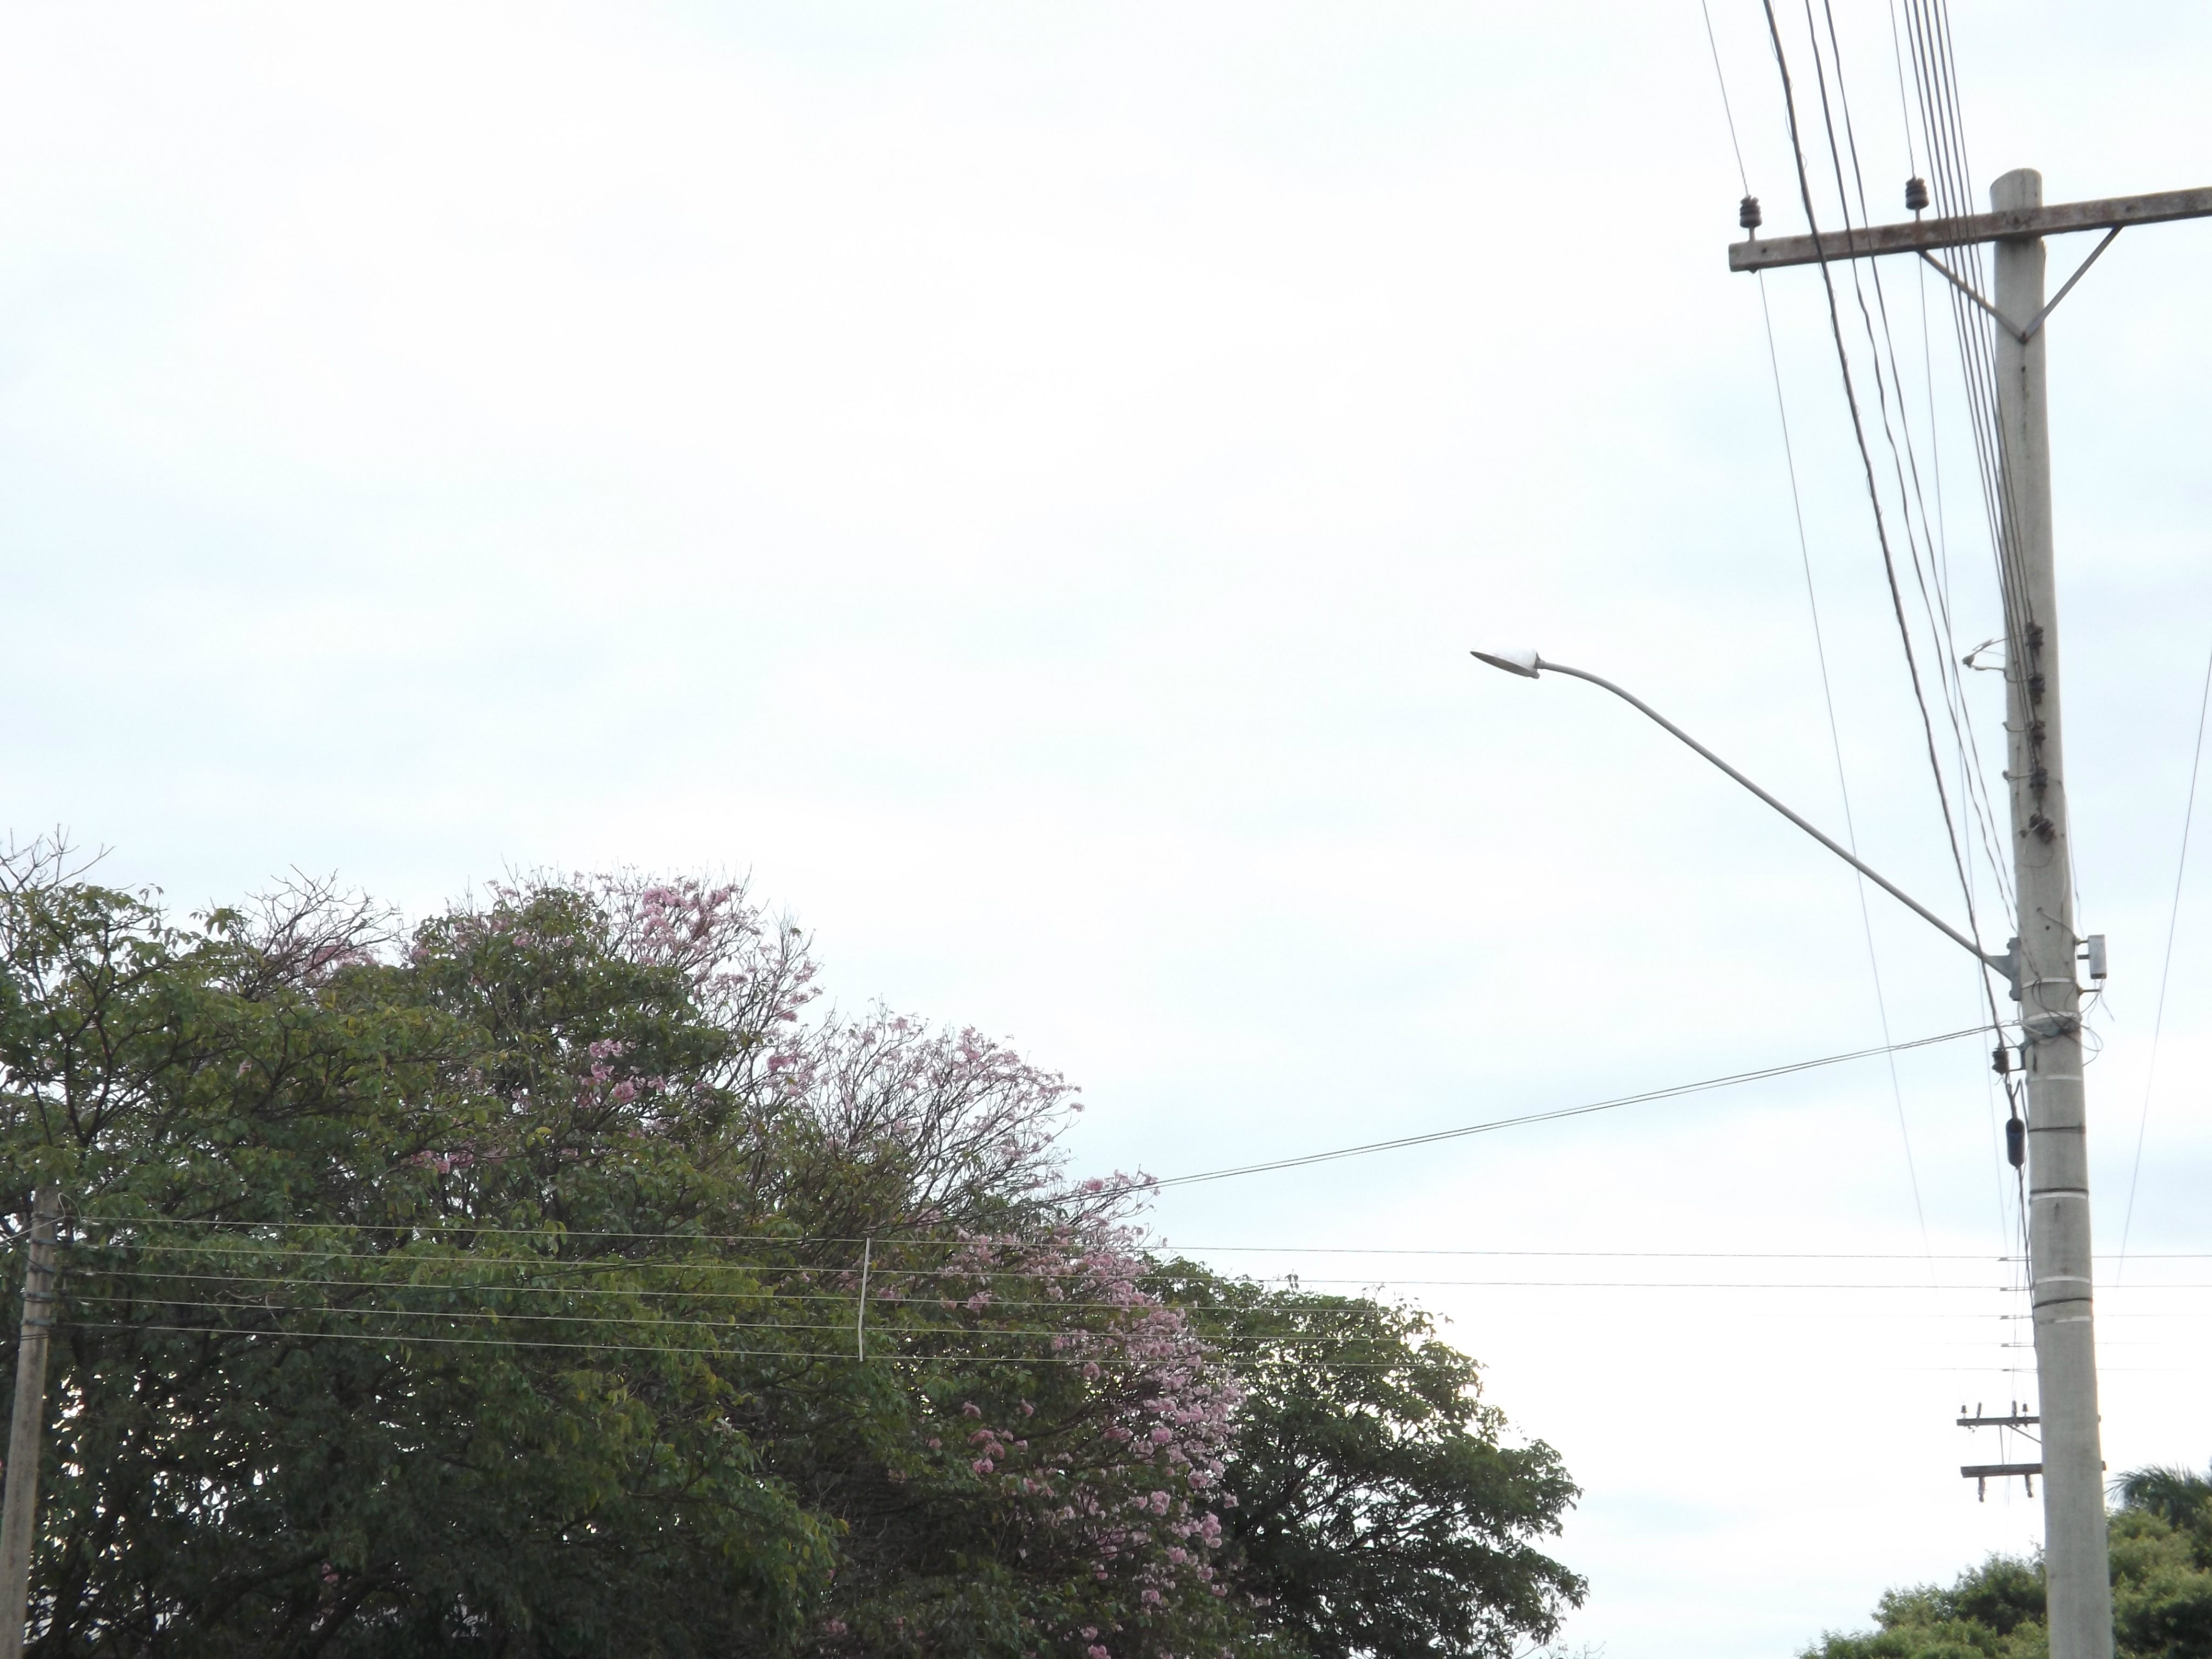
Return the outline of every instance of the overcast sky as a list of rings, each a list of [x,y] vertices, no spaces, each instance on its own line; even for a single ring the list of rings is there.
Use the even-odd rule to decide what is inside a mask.
[[[338,875],[420,914],[515,866],[733,869],[816,933],[831,992],[1002,1033],[1085,1086],[1077,1164],[1181,1175],[1867,1048],[1980,1018],[1964,956],[1876,893],[1868,902],[1882,1005],[1849,872],[1602,692],[1477,668],[1467,647],[1509,638],[1623,680],[1823,823],[1843,816],[1755,282],[1726,270],[1740,183],[1696,3],[394,5],[0,8],[0,538],[14,620],[0,667],[7,824],[67,830],[184,907],[236,896],[290,868]],[[2034,1542],[2039,1506],[1960,1480],[2000,1449],[1951,1425],[1959,1405],[2027,1396],[2004,1267],[2008,1202],[1985,1042],[1961,1042],[1714,1094],[1163,1195],[1154,1224],[1225,1267],[1390,1286],[1447,1316],[1519,1431],[1559,1446],[1585,1493],[1560,1552],[1593,1585],[1567,1636],[1615,1658],[1777,1655],[1867,1614],[1880,1590]],[[2211,848],[2185,884],[2154,1088],[2148,1058],[2212,620],[2212,351],[2201,222],[2124,235],[2050,328],[2065,671],[2082,927],[2112,940],[2090,1098],[2100,1249],[2117,1249],[2148,1100],[2131,1251],[2209,1251]],[[1956,44],[1974,181],[2038,165],[2052,201],[2212,183],[2212,13],[2195,5],[1959,3]],[[1960,911],[1813,273],[1767,277],[1855,829],[1867,857],[1947,915]],[[2202,1384],[2212,1260],[2133,1259],[2100,1305],[2110,1465],[2212,1457]],[[1948,311],[1909,265],[1884,272],[1923,465],[1940,468],[1962,646],[1997,631]],[[1774,235],[1802,228],[1771,58],[1750,0],[1711,0],[1748,172]],[[1837,0],[1856,134],[1881,217],[1909,173],[1886,2]],[[1352,1251],[1641,1251],[1628,1256],[1349,1255]],[[1667,1256],[1661,1252],[1866,1253],[1868,1260]]]

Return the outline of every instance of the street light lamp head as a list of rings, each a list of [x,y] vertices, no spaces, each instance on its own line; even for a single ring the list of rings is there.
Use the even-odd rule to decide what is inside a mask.
[[[1532,647],[1495,647],[1491,648],[1472,650],[1471,654],[1486,664],[1518,676],[1534,678],[1544,665],[1538,653]]]

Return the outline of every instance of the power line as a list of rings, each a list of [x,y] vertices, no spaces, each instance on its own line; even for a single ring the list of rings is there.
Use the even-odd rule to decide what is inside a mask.
[[[1340,1255],[1366,1255],[1464,1257],[1783,1261],[1925,1261],[1929,1255],[1920,1252],[1818,1252],[1629,1250],[1560,1250],[1369,1247],[1176,1244],[1171,1248],[1219,1254],[1243,1253]],[[1984,1261],[2008,1260],[1980,1252],[1938,1255],[1936,1260]],[[1171,1247],[1164,1240],[1161,1249]]]
[[[1973,922],[1972,884],[1966,878],[1912,639],[1898,576],[1880,489],[1844,337],[1831,262],[1826,258],[1798,121],[1793,83],[1772,0],[1761,0],[1784,93],[1789,133],[1802,204],[1823,282],[1839,370],[1869,500],[1884,569],[1913,694],[1921,716],[1931,769],[1949,843]],[[1840,155],[1828,110],[1826,82],[1816,34],[1811,42],[1840,198],[1843,193]],[[1859,309],[1871,340],[1873,325],[1861,293]],[[1847,199],[1842,202],[1847,234],[1850,224]],[[1876,360],[1877,385],[1881,384],[1880,363]],[[1909,507],[1905,522],[1910,534]]]
[[[1161,1179],[1146,1184],[1161,1188],[1210,1182],[1437,1143],[1510,1127],[1562,1120],[1767,1079],[1868,1058],[1926,1048],[1986,1033],[1991,1028],[1978,1025],[1936,1036],[1714,1078],[1576,1106],[1492,1120],[1455,1128],[1367,1143],[1318,1152]]]
[[[1816,659],[1843,810],[1847,843],[1855,860],[1858,857],[1855,817],[1850,800],[1802,501],[1764,270],[1759,273],[1758,287],[1803,574],[1815,647]],[[1855,870],[1855,890],[1874,987],[1879,1023],[1885,1044],[1893,1041],[1863,875]],[[1894,1054],[1887,1055],[1889,1076],[1916,1212],[1925,1246],[1927,1228]]]
[[[1918,164],[1911,129],[1910,105],[1905,85],[1903,53],[1898,20],[1896,0],[1889,0],[1888,11],[1893,42],[1893,59],[1896,70],[1900,105],[1901,125],[1906,141],[1909,167],[1914,175],[1917,176]]]
[[[1772,0],[1761,0],[1784,94],[1789,135],[1802,200],[1822,279],[1837,360],[1865,483],[1886,579],[1952,858],[1975,935],[1980,934],[1975,890],[1951,809],[1931,715],[1928,708],[1844,334],[1831,263],[1823,249],[1787,56]],[[1877,270],[1874,278],[1884,342],[1887,340],[1890,376],[1884,376],[1882,352],[1856,259],[1849,259],[1853,290],[1869,347],[1882,424],[1895,471],[1904,529],[1924,610],[1938,647],[1939,683],[1962,763],[1970,751],[1977,761],[1972,776],[1979,782],[1978,752],[1969,748],[1963,714],[1964,683],[1950,659],[1955,649],[1945,605],[1940,624],[1913,527],[1913,506],[1918,501],[1923,530],[1927,520],[1925,499],[1919,492],[1917,459],[1911,466],[1912,487],[1908,490],[1905,457],[1911,447],[1909,419],[1900,404],[1899,418],[1905,422],[1905,444],[1901,451],[1890,420],[1887,378],[1899,376],[1884,289]],[[1806,18],[1823,117],[1848,248],[1851,222],[1850,207],[1817,29],[1813,23],[1811,0],[1805,0]],[[1867,219],[1865,196],[1832,6],[1822,0],[1844,110],[1844,124],[1863,222]],[[1982,823],[1985,848],[1990,841],[1987,801],[1969,788],[1966,802]],[[1993,988],[1985,972],[1978,977],[1981,992],[1994,1024],[1998,1018]],[[2008,618],[2021,608],[2008,605]]]
[[[622,1299],[844,1304],[853,1300],[851,1292],[770,1287],[733,1291],[694,1286],[665,1290],[622,1283],[526,1284],[512,1279],[423,1278],[423,1269],[478,1270],[498,1267],[567,1267],[601,1272],[648,1268],[745,1274],[811,1273],[825,1270],[738,1261],[549,1261],[530,1257],[378,1257],[341,1253],[275,1250],[219,1254],[372,1265],[386,1261],[412,1271],[414,1277],[342,1278],[292,1273],[247,1273],[140,1267],[86,1262],[70,1270],[88,1278],[201,1285],[312,1285],[321,1288],[513,1295],[600,1296]],[[2017,1264],[2025,1258],[1983,1251],[1934,1253],[1632,1249],[1564,1249],[1259,1244],[1199,1244],[1163,1239],[1141,1249],[1152,1258],[1191,1254],[1520,1260],[1797,1261],[1937,1261]],[[961,1305],[969,1298],[903,1293],[895,1287],[901,1279],[953,1279],[966,1285],[981,1279],[1081,1279],[1081,1270],[1018,1268],[939,1270],[892,1267],[882,1270],[882,1286],[871,1293],[870,1302],[889,1307]],[[982,1306],[994,1308],[1048,1306],[1060,1310],[1129,1310],[1129,1303],[1058,1298],[1040,1302],[1016,1301],[993,1292]],[[2099,1261],[2209,1261],[2212,1252],[2173,1251],[2100,1255]],[[1129,1276],[1133,1285],[1176,1282],[1182,1275],[1171,1266]],[[849,1269],[831,1269],[824,1277],[852,1277]],[[152,1246],[156,1254],[174,1254],[169,1248]]]
[[[1472,1257],[1784,1261],[1922,1261],[1930,1258],[1923,1252],[1838,1252],[1633,1250],[1492,1249],[1449,1248],[1249,1244],[1239,1245],[1209,1245],[1178,1243],[1163,1240],[1158,1248],[1221,1254],[1245,1253]],[[2018,1256],[1983,1252],[1936,1253],[1933,1260],[2010,1263],[2022,1260]],[[2212,1260],[2212,1251],[2202,1252],[2136,1252],[2132,1260]]]
[[[213,1285],[256,1285],[321,1291],[372,1291],[507,1298],[533,1296],[594,1297],[617,1302],[763,1304],[789,1307],[826,1303],[847,1308],[860,1299],[857,1293],[777,1291],[722,1291],[693,1289],[670,1291],[599,1285],[579,1286],[325,1278],[310,1275],[210,1274],[107,1268],[90,1271],[89,1279],[159,1282],[139,1293],[76,1289],[74,1295],[111,1300],[138,1299],[156,1305],[224,1305],[251,1309],[259,1304],[240,1299],[219,1304],[182,1301],[161,1293],[159,1283],[195,1288]],[[994,1295],[980,1304],[933,1296],[908,1296],[877,1291],[866,1297],[871,1308],[983,1314],[1009,1310],[1044,1310],[1055,1312],[1144,1315],[1170,1308],[1229,1318],[1262,1317],[1262,1311],[1167,1301],[1147,1291],[1142,1301],[1095,1301],[1065,1298],[1020,1299]],[[1317,1321],[1374,1317],[1374,1310],[1351,1305],[1325,1307],[1276,1307],[1264,1311],[1273,1320],[1289,1315]],[[1183,1275],[1170,1270],[1142,1275],[1137,1284],[1178,1283]],[[550,1317],[525,1309],[496,1316],[520,1319]],[[435,1308],[405,1310],[432,1316],[446,1311]]]
[[[1802,497],[1768,297],[1762,270],[1759,283],[1759,299],[1793,507],[1793,513],[1814,637],[1816,656],[1849,842],[1855,854],[1856,850],[1855,816],[1852,812],[1831,678],[1826,660],[1817,590],[1811,563]],[[2001,892],[2004,890],[2005,877],[2001,860],[1996,858],[1992,838],[1991,812],[1982,782],[1982,770],[1978,747],[1973,744],[1972,722],[1964,717],[1964,684],[1951,659],[1955,653],[1955,637],[1951,629],[1948,589],[1939,580],[1938,591],[1946,595],[1941,608],[1942,627],[1936,628],[1936,607],[1929,605],[1929,588],[1922,571],[1916,543],[1913,559],[1924,606],[1929,611],[1930,629],[1939,636],[1939,660],[1946,671],[1941,679],[1946,696],[1946,706],[1958,748],[1961,775],[1961,791],[1980,830],[1984,853],[1989,857]],[[1890,1037],[1886,1000],[1863,878],[1856,887],[1880,1020],[1886,1042]],[[1910,1183],[1925,1245],[1926,1224],[1899,1082],[1893,1057],[1890,1066],[1893,1098],[1899,1126]],[[1717,86],[1747,196],[1749,187],[1735,131],[1730,101],[1708,7],[1700,0]],[[1913,155],[1909,110],[1905,89],[1902,48],[1898,40],[1894,0],[1891,7],[1893,56],[1897,69],[1901,112],[1904,116],[1909,158]],[[1975,906],[1972,884],[1954,840],[1954,863],[1958,863],[1971,922],[1974,918]],[[1998,1017],[1993,994],[1984,975],[1977,978],[1994,1024]],[[1838,50],[1838,92],[1845,98],[1847,131],[1849,125],[1847,94],[1843,88],[1839,46]],[[1936,551],[1940,543],[1930,534],[1930,558],[1936,561],[1939,570],[1947,570]],[[1925,362],[1925,281],[1921,289],[1923,326],[1923,359]],[[1929,383],[1929,406],[1932,439],[1934,412],[1931,370]],[[1919,472],[1916,458],[1911,469],[1917,495]],[[1886,298],[1881,305],[1885,336],[1888,329]],[[1939,506],[1941,499],[1940,449],[1936,476]],[[1920,504],[1924,531],[1928,518],[1924,498]],[[1999,1214],[2000,1226],[2005,1224],[2001,1188]],[[1835,43],[1832,13],[1829,12],[1832,47]],[[1908,423],[1905,436],[1906,451],[1911,452],[1911,438]],[[1891,346],[1892,371],[1895,373],[1893,341]],[[1909,537],[1911,526],[1908,501],[1906,524]],[[1852,154],[1856,168],[1856,142]],[[1863,210],[1863,184],[1860,192]],[[1902,379],[1899,375],[1899,392],[1902,398]],[[1893,453],[1897,446],[1892,435]]]
[[[1977,1025],[1934,1036],[1738,1073],[1565,1108],[1522,1114],[1451,1128],[1176,1176],[1104,1183],[1066,1194],[1072,1200],[1092,1200],[1229,1179],[1461,1139],[1510,1127],[1553,1121],[1786,1076],[1864,1059],[1917,1050],[1986,1033],[1994,1027]],[[176,1225],[401,1234],[421,1232],[532,1237],[551,1243],[583,1239],[647,1241],[673,1245],[730,1243],[800,1248],[828,1243],[861,1244],[864,1239],[764,1238],[757,1235],[726,1235],[583,1229],[557,1230],[481,1226],[462,1218],[433,1217],[385,1223],[264,1222],[197,1218],[173,1221],[164,1218],[87,1215],[75,1220],[122,1228]],[[926,1240],[946,1249],[958,1249],[969,1241]],[[517,1257],[518,1264],[538,1265],[544,1258]],[[878,1235],[878,1243],[908,1242]],[[822,1271],[794,1265],[782,1271]],[[165,1246],[179,1250],[198,1247]]]
[[[533,1284],[487,1278],[339,1277],[316,1272],[231,1273],[137,1267],[88,1261],[68,1268],[73,1283],[119,1281],[147,1284],[146,1299],[162,1300],[161,1286],[251,1285],[494,1297],[547,1296],[620,1301],[845,1305],[855,1299],[849,1272],[825,1275],[848,1280],[848,1288],[827,1290],[789,1285],[726,1291],[696,1285],[665,1290],[625,1283]],[[1837,1263],[1931,1261],[2014,1266],[2021,1257],[1983,1252],[1777,1251],[1661,1249],[1566,1249],[1267,1244],[1197,1244],[1163,1240],[1143,1249],[1154,1260],[1170,1253],[1474,1261]],[[914,1294],[897,1288],[896,1269],[890,1271],[868,1299],[884,1307],[981,1312],[1013,1308],[1141,1312],[1168,1304],[1139,1290],[1140,1301],[1057,1297],[1024,1301],[993,1292]],[[529,1258],[450,1258],[435,1261],[277,1251],[267,1255],[302,1261],[369,1265],[386,1259],[407,1268],[538,1265]],[[1079,1271],[1011,1267],[994,1273],[912,1273],[911,1278],[954,1277],[965,1285],[989,1279],[1018,1281],[1082,1279]],[[2212,1261],[2212,1251],[2169,1251],[2099,1255],[2097,1261]],[[1127,1276],[1133,1287],[1180,1283],[1185,1272],[1171,1265]],[[1364,1274],[1358,1279],[1311,1279],[1315,1283],[1490,1282],[1376,1279]],[[717,1264],[667,1262],[637,1264],[697,1271]],[[757,1268],[737,1262],[726,1270],[750,1277]],[[1342,1310],[1314,1310],[1316,1316],[1333,1316]]]
[[[145,1305],[161,1311],[179,1309],[264,1316],[309,1315],[402,1320],[476,1322],[517,1326],[576,1325],[639,1328],[671,1332],[721,1332],[847,1333],[854,1328],[848,1322],[755,1322],[445,1309],[401,1309],[355,1304],[246,1302],[152,1298]],[[869,1337],[879,1340],[992,1342],[1001,1339],[1109,1337],[1127,1333],[1079,1324],[1057,1326],[934,1327],[891,1324],[868,1327]],[[1126,1310],[1143,1313],[1172,1312],[1183,1316],[1192,1335],[1231,1340],[1247,1340],[1226,1323],[1238,1318],[1273,1328],[1285,1318],[1283,1309],[1219,1310],[1208,1306],[1170,1305]],[[1267,1340],[1286,1346],[1316,1346],[1366,1340],[1373,1331],[1349,1328],[1323,1335],[1269,1334]],[[71,1301],[132,1304],[131,1297],[76,1291]],[[1373,1327],[1381,1310],[1358,1310],[1363,1323]],[[1218,1318],[1224,1322],[1218,1329],[1209,1323]]]
[[[1730,142],[1745,198],[1749,198],[1752,193],[1729,100],[1710,11],[1709,0],[1700,0],[1701,9]]]
[[[115,1332],[145,1332],[219,1338],[270,1339],[284,1341],[356,1341],[402,1348],[421,1346],[477,1346],[675,1357],[747,1358],[873,1364],[879,1359],[860,1360],[850,1352],[817,1350],[736,1349],[718,1346],[672,1346],[547,1340],[502,1337],[464,1337],[428,1334],[254,1329],[193,1325],[108,1322],[80,1324],[76,1328]],[[1121,1369],[1109,1353],[1012,1356],[925,1354],[883,1355],[881,1363],[932,1364],[955,1361],[963,1365],[1098,1365],[1104,1369]],[[1395,1370],[1405,1361],[1367,1362],[1331,1360],[1338,1369]],[[1152,1369],[1140,1363],[1127,1368],[1142,1372]]]
[[[1989,801],[1979,751],[1966,702],[1964,676],[1948,595],[1947,566],[1940,554],[1942,527],[1931,526],[1880,265],[1869,264],[1880,322],[1880,341],[1866,307],[1859,261],[1850,265],[1872,362],[1884,436],[1891,453],[1906,544],[1935,653],[1938,680],[1960,767],[1961,798],[1974,821],[2000,896],[2009,897],[2009,881],[1996,848],[1993,805]],[[1832,0],[1822,0],[1862,223],[1869,218]],[[1946,803],[1944,823],[1971,924],[1978,938],[1980,930],[1970,860],[1962,851]],[[1893,48],[1909,155],[1913,154],[1893,0],[1891,13]],[[1832,120],[1827,132],[1847,232],[1850,225],[1848,198],[1844,198],[1841,165]],[[1929,424],[1931,445],[1936,441],[1931,374],[1925,350],[1925,270],[1921,271],[1924,368],[1929,371]],[[1977,974],[1976,984],[1994,1023],[1998,1017],[1993,988],[1986,974]],[[1920,708],[1940,796],[1943,785],[1924,701]],[[1902,447],[1890,421],[1888,384],[1897,386]],[[1816,70],[1820,61],[1818,36],[1812,36]],[[1812,33],[1810,0],[1806,0],[1808,33]],[[1917,506],[1920,528],[1916,536],[1912,519]],[[2019,1214],[2023,1231],[2026,1220],[2024,1199]],[[1824,113],[1826,106],[1825,76],[1821,84]],[[1998,1145],[1992,1122],[1992,1152]],[[1935,583],[1929,581],[1929,567],[1937,572]],[[1902,633],[1905,623],[1900,610],[1898,618]]]
[[[1299,1286],[1432,1287],[1566,1290],[1731,1290],[1794,1292],[1802,1291],[1893,1291],[1980,1295],[2002,1292],[2006,1286],[1986,1281],[1753,1279],[1593,1279],[1569,1277],[1489,1278],[1300,1274],[1295,1276]],[[288,1304],[263,1298],[219,1300],[160,1296],[136,1298],[129,1294],[72,1287],[71,1300],[109,1303],[142,1301],[148,1307],[221,1308],[244,1314],[307,1313],[360,1314],[408,1318],[494,1319],[515,1322],[593,1322],[646,1325],[665,1328],[848,1330],[847,1322],[814,1326],[781,1322],[753,1324],[733,1320],[471,1309],[405,1309],[358,1304]],[[885,1327],[923,1334],[985,1338],[1023,1327]],[[1115,1310],[1139,1316],[1161,1312],[1206,1313],[1209,1306],[1158,1300],[1121,1307]],[[2144,1291],[2212,1289],[2212,1284],[2138,1284],[2126,1288]],[[1058,1328],[1064,1334],[1104,1334],[1093,1327],[1074,1322]],[[1048,1302],[1000,1304],[1031,1310],[1054,1306]],[[292,1287],[307,1291],[323,1288],[314,1280],[301,1280]]]
[[[1993,321],[1952,284],[1948,284],[1992,552],[2003,609],[2008,664],[2024,660],[2026,642],[2035,619],[2015,557],[2020,523],[2002,458],[2003,436],[1995,414],[1996,391]],[[1972,211],[1973,201],[1948,16],[1944,0],[1905,0],[1908,31],[1926,145],[1938,210],[1952,217]],[[1966,285],[1978,291],[1984,286],[1983,252],[1978,243],[1953,252],[1964,261]]]
[[[81,1323],[74,1328],[127,1334],[135,1332],[299,1343],[322,1341],[361,1342],[401,1349],[422,1346],[485,1347],[659,1357],[747,1358],[870,1365],[880,1363],[875,1356],[861,1361],[850,1352],[818,1350],[736,1349],[725,1346],[605,1343],[368,1333],[258,1330],[193,1325],[110,1323]],[[1111,1355],[981,1355],[911,1354],[884,1356],[880,1364],[921,1365],[953,1362],[972,1366],[1115,1365]],[[1875,1366],[1875,1371],[1979,1375],[2016,1369],[2001,1364],[1983,1366]],[[1389,1370],[1402,1368],[1406,1360],[1359,1361],[1332,1357],[1328,1363],[1339,1370]],[[2197,1375],[2195,1368],[2106,1368],[2109,1373]],[[1824,1314],[1823,1318],[1850,1317],[1846,1315]]]
[[[1948,600],[1940,604],[1928,580],[1927,565],[1935,560],[1935,548],[1887,302],[1886,289],[1879,264],[1869,264],[1864,277],[1873,284],[1881,331],[1867,306],[1860,261],[1851,260],[1849,268],[1874,372],[1878,411],[1892,460],[1906,546],[1936,652],[1935,660],[1953,740],[1963,760],[1973,747]],[[1821,0],[1861,225],[1870,222],[1832,0]],[[1974,920],[1974,892],[1935,753],[1935,734],[1914,669],[1913,679],[1948,840],[1971,920]],[[1843,151],[1838,146],[1810,0],[1805,8],[1830,150],[1846,234],[1851,229],[1850,202],[1843,180]],[[1983,785],[1977,750],[1963,792],[1966,805],[1980,823],[1985,850],[1991,843],[1990,809]],[[1899,393],[1898,421],[1904,434],[1902,445],[1891,422],[1889,386],[1894,381]],[[1910,667],[1913,666],[1910,634],[1900,606],[1897,617]],[[2005,881],[2000,860],[1996,866],[2001,890]],[[1984,994],[1993,1002],[1993,994],[1984,979]],[[1922,542],[1928,543],[1928,562],[1922,560]],[[1915,506],[1918,508],[1919,532],[1914,530]]]

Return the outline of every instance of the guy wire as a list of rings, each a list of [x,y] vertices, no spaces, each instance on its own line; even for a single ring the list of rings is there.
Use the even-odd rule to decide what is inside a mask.
[[[2212,659],[2209,658],[2192,755],[2192,763],[2180,842],[2149,1054],[2119,1255],[2118,1276],[2124,1276],[2153,1091],[2192,823],[2194,805],[2203,755],[2207,710],[2212,708]]]

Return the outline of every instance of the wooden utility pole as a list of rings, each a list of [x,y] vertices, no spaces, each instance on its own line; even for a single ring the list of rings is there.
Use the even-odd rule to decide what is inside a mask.
[[[2062,731],[2044,325],[2053,307],[2123,227],[2212,215],[2212,188],[2045,207],[2039,173],[2023,168],[1995,181],[1990,213],[1732,246],[1730,269],[1741,271],[1911,252],[1929,260],[1995,319],[2001,552],[2009,577],[2005,601],[2008,788],[2019,913],[2012,965],[2027,1080],[2029,1255],[2043,1450],[2047,1621],[2051,1659],[2112,1659],[2113,1637],[2098,1399],[2080,1005]],[[2045,234],[2100,228],[2109,234],[2053,299],[2045,301]],[[1995,242],[1995,297],[1981,296],[1930,251],[1984,241]]]
[[[37,1522],[37,1489],[49,1340],[53,1323],[54,1250],[58,1204],[53,1187],[38,1189],[27,1248],[16,1382],[4,1478],[4,1495],[0,1495],[0,1659],[21,1659],[26,1638],[28,1577]]]

